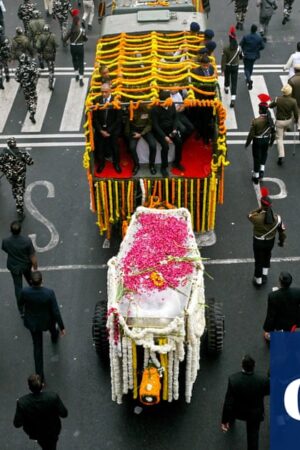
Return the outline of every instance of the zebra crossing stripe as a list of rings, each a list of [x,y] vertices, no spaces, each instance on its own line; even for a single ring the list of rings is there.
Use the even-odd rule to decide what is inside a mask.
[[[227,129],[237,129],[237,123],[234,108],[230,108],[230,102],[231,98],[230,94],[226,94],[224,90],[224,78],[223,76],[219,76],[219,84],[221,92],[222,100],[222,101],[227,113],[226,116],[226,125]]]
[[[71,78],[67,100],[66,102],[62,119],[60,126],[60,131],[62,132],[79,131],[81,127],[81,122],[84,109],[85,105],[85,100],[88,88],[88,79],[84,79],[84,86],[80,87],[78,82],[76,82],[75,78]]]
[[[288,83],[288,79],[289,79],[288,75],[281,75],[280,78],[283,86],[287,84]]]
[[[252,76],[253,84],[253,89],[249,91],[251,103],[255,118],[259,115],[259,110],[258,105],[260,101],[257,96],[262,93],[268,94],[268,91],[265,80],[263,75],[254,75],[256,76]],[[271,115],[274,119],[275,118],[274,113],[272,109],[270,109]]]
[[[36,114],[35,113],[36,124],[32,123],[29,118],[29,113],[27,113],[21,132],[40,132],[42,128],[43,124],[47,111],[50,100],[52,95],[52,91],[48,87],[49,83],[48,78],[39,78],[37,85],[37,94],[38,98]],[[54,82],[55,84],[55,79]]]
[[[5,88],[4,90],[0,90],[0,103],[1,107],[0,122],[0,133],[2,133],[9,115],[16,96],[18,91],[19,85],[14,79],[11,79],[9,83],[5,83]]]

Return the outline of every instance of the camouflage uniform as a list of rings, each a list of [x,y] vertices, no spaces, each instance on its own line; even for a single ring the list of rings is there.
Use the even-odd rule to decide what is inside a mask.
[[[24,3],[20,5],[18,11],[18,15],[19,19],[23,21],[24,29],[26,35],[28,32],[28,26],[30,21],[33,17],[33,12],[36,8],[36,5],[29,0],[24,0]]]
[[[10,45],[8,38],[6,38],[4,34],[0,32],[0,89],[4,89],[3,82],[3,70],[5,74],[6,81],[9,82],[10,78],[9,73],[8,62],[10,58],[11,54]]]
[[[68,15],[72,10],[72,6],[70,0],[56,0],[54,1],[53,10],[53,17],[57,19],[59,23],[61,31],[61,39],[63,39],[65,34],[66,34],[68,22]]]
[[[24,197],[26,177],[26,165],[33,165],[33,160],[27,152],[21,152],[16,146],[5,149],[0,155],[0,171],[2,171],[11,185],[12,187],[12,193],[14,198],[16,202],[16,207],[18,215],[22,218],[24,215]]]
[[[40,14],[38,11],[38,15],[36,14],[32,20],[30,20],[28,27],[28,36],[34,49],[37,49],[37,41],[42,32],[45,25],[45,20],[38,16]],[[40,68],[43,69],[44,67],[43,62],[41,56],[38,51],[38,57],[40,65]]]
[[[15,72],[15,77],[16,81],[20,83],[21,88],[23,91],[28,111],[30,114],[30,120],[35,124],[35,120],[34,116],[36,111],[37,103],[37,92],[36,87],[38,79],[39,74],[39,70],[35,61],[31,61],[27,58],[23,61],[21,61],[22,55],[20,59],[20,63]]]
[[[235,0],[235,12],[237,25],[236,23],[236,29],[238,29],[243,30],[243,26],[245,19],[248,7],[248,0]]]
[[[42,58],[46,63],[48,67],[49,75],[49,89],[53,91],[54,77],[54,72],[55,68],[54,66],[56,54],[56,49],[58,45],[56,41],[55,35],[49,31],[49,27],[46,25],[43,32],[39,37],[37,41],[37,49]]]
[[[11,51],[11,55],[12,59],[16,60],[20,59],[19,58],[23,53],[29,56],[33,57],[34,53],[34,51],[29,39],[29,38],[22,33],[17,33],[15,37],[12,40]]]
[[[290,20],[290,16],[292,11],[292,6],[294,2],[294,0],[284,0],[283,18],[282,24],[284,25],[286,22]]]

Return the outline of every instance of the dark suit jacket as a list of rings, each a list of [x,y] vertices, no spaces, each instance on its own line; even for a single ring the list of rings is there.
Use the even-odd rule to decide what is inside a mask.
[[[7,263],[7,268],[13,273],[18,274],[30,269],[32,265],[31,260],[31,256],[35,255],[35,251],[31,240],[28,236],[24,236],[20,235],[11,235],[10,237],[3,239],[2,244],[2,250],[8,254]]]
[[[300,326],[300,289],[291,287],[287,288],[281,288],[278,290],[270,293],[268,297],[268,302],[267,313],[263,328],[267,332],[278,330],[290,331],[293,325]]]
[[[121,110],[110,108],[106,110],[97,110],[93,111],[93,125],[97,132],[104,130],[111,134],[115,134],[117,135],[120,133],[122,124],[122,115]],[[94,99],[93,103],[95,104],[100,103],[101,105],[105,104],[102,96],[99,96]],[[113,99],[111,96],[110,103]]]
[[[20,297],[20,305],[24,310],[24,324],[30,331],[45,331],[49,329],[53,323],[57,323],[60,329],[64,329],[64,325],[60,313],[54,291],[45,287],[36,287],[27,287],[22,289]]]
[[[161,139],[163,139],[170,133],[174,130],[178,129],[178,116],[176,113],[176,109],[174,105],[172,105],[166,109],[161,106],[156,106],[152,109],[151,113],[152,123],[152,129],[155,134]]]
[[[59,435],[61,428],[61,424],[60,417],[65,418],[68,414],[67,410],[60,398],[56,393],[50,391],[46,391],[35,394],[29,394],[24,396],[17,400],[17,405],[14,420],[14,426],[18,428],[23,427],[24,431],[28,434],[31,439],[35,439],[49,437],[54,437]]]
[[[227,423],[233,421],[234,419],[245,420],[255,420],[262,421],[264,417],[264,396],[269,395],[270,393],[270,386],[269,379],[265,376],[254,373],[248,374],[241,371],[230,376],[228,382],[228,386],[225,398],[222,417],[222,423]]]

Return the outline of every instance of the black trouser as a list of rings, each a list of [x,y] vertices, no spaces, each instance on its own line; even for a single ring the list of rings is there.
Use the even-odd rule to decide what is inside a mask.
[[[255,270],[254,275],[257,279],[262,277],[262,268],[270,268],[271,253],[275,242],[275,238],[267,240],[260,240],[253,237],[253,247],[255,263]]]
[[[252,146],[253,162],[254,166],[253,170],[256,174],[260,171],[260,167],[261,165],[265,165],[267,159],[268,153],[268,147],[269,137],[268,139],[260,138],[255,138],[254,137]]]
[[[118,166],[120,161],[119,151],[118,136],[113,134],[108,137],[107,138],[103,137],[101,133],[95,130],[94,136],[95,148],[95,160],[96,166],[100,166],[100,167],[105,165],[105,157],[112,154],[113,164]]]
[[[183,111],[177,113],[178,117],[178,128],[181,134],[182,141],[183,140],[187,138],[187,137],[191,135],[194,130],[194,126],[188,118]]]
[[[43,450],[56,450],[57,446],[58,436],[53,436],[55,437],[45,437],[37,439],[38,444],[40,445]]]
[[[224,75],[224,84],[225,88],[229,88],[230,86],[230,94],[236,96],[237,88],[238,74],[238,70],[239,66],[237,65],[226,65]]]
[[[249,59],[245,57],[244,58],[244,72],[246,80],[248,83],[251,79],[252,73],[253,72],[253,68],[255,61],[255,59]]]
[[[156,150],[156,142],[154,137],[152,133],[150,132],[149,132],[142,136],[142,137],[147,143],[149,147],[149,162],[150,166],[155,164]],[[132,156],[134,162],[137,166],[139,163],[139,161],[136,149],[139,139],[136,139],[130,136],[129,141],[129,150]]]
[[[260,421],[256,420],[248,420],[247,422],[246,420],[247,438],[247,450],[258,450],[259,448],[259,435]]]
[[[156,140],[160,143],[161,147],[161,168],[163,169],[168,167],[168,158],[169,144],[166,142],[165,137],[163,137],[155,133],[154,134]],[[182,148],[182,141],[178,134],[171,138],[175,146],[175,157],[174,164],[178,164],[181,162]],[[166,130],[168,131],[163,130],[166,134],[166,136],[170,136],[168,135],[173,131],[171,130]]]
[[[78,70],[80,75],[83,76],[84,72],[84,46],[83,44],[79,45],[74,45],[70,45],[72,60],[73,66],[75,71],[77,71]]]
[[[17,303],[18,308],[20,313],[23,314],[23,311],[20,305],[20,297],[21,291],[23,287],[23,275],[29,285],[31,285],[31,265],[29,268],[24,270],[19,273],[15,273],[11,272],[11,273],[13,280],[15,292],[15,295]]]
[[[198,132],[199,136],[203,138],[204,142],[207,143],[209,142],[209,139],[212,139],[214,135],[214,125],[213,108],[211,107],[196,107],[195,110],[195,126]]]
[[[34,331],[30,330],[32,336],[35,366],[35,371],[39,376],[40,374],[41,379],[44,380],[43,359],[43,331]],[[54,322],[49,330],[51,335],[51,337],[54,341],[56,340],[58,335],[58,331]]]

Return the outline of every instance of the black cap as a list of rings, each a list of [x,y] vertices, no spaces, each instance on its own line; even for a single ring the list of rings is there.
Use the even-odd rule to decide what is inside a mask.
[[[286,285],[290,285],[292,282],[292,275],[288,272],[282,271],[279,276],[279,279],[282,284]]]

